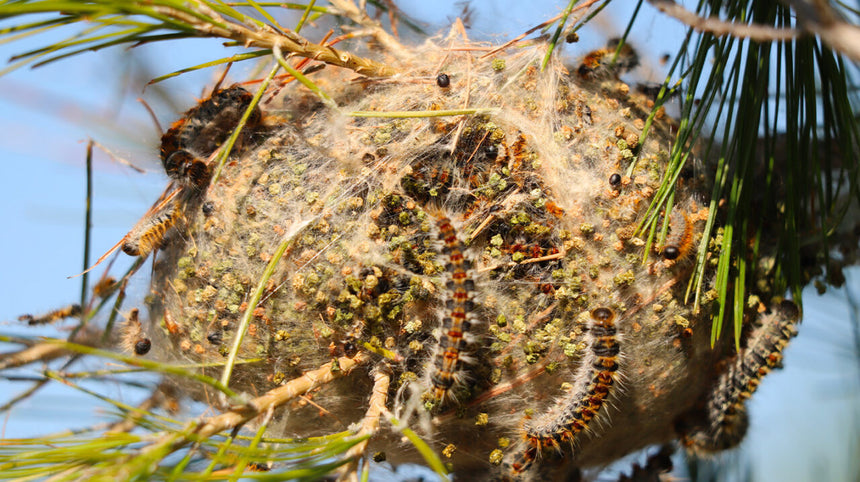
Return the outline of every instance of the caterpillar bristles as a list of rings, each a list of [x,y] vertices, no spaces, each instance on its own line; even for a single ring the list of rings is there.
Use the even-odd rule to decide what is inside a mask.
[[[591,311],[591,320],[588,327],[588,341],[590,353],[583,358],[575,378],[580,383],[548,413],[526,423],[524,440],[529,445],[512,466],[514,472],[519,473],[528,469],[543,448],[552,448],[560,452],[564,446],[574,447],[578,434],[590,428],[592,420],[597,417],[609,397],[618,376],[620,347],[617,337],[617,330],[614,322],[615,314],[610,308],[600,307]]]
[[[735,362],[728,367],[718,380],[717,388],[707,402],[706,410],[707,424],[704,428],[686,435],[682,441],[688,450],[694,453],[708,454],[733,448],[743,440],[748,426],[748,415],[744,404],[753,394],[765,376],[773,369],[781,366],[783,350],[797,333],[796,325],[800,317],[799,309],[792,301],[784,300],[768,313],[760,315],[760,319],[755,321],[748,338],[747,345],[738,356]]]
[[[692,223],[687,214],[678,207],[672,209],[669,218],[669,231],[663,244],[661,251],[664,258],[668,260],[678,261],[686,258],[693,248],[694,238],[694,233]]]
[[[437,403],[443,403],[453,398],[452,390],[455,386],[464,382],[468,377],[463,374],[465,365],[469,361],[463,352],[468,351],[470,330],[473,324],[475,305],[472,297],[475,290],[475,283],[470,274],[472,263],[464,254],[465,248],[452,224],[451,219],[437,212],[435,221],[439,232],[438,237],[443,243],[442,252],[445,257],[445,270],[450,278],[446,281],[447,297],[437,346],[434,353],[429,377],[432,384],[432,400]]]
[[[135,228],[127,234],[121,246],[122,251],[131,256],[140,256],[145,257],[162,246],[166,233],[177,224],[182,217],[182,213],[177,203],[171,202],[161,210],[143,218]]]

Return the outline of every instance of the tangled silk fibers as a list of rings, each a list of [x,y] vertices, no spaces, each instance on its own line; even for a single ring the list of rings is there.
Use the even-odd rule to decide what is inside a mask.
[[[678,181],[666,245],[654,247],[644,264],[645,242],[636,232],[666,169],[673,121],[658,113],[646,140],[639,137],[653,104],[611,75],[588,69],[570,72],[555,60],[541,72],[542,48],[514,49],[483,59],[469,52],[450,52],[430,44],[396,66],[402,74],[390,79],[357,79],[329,67],[311,77],[342,109],[335,110],[294,81],[263,107],[266,117],[280,119],[278,128],[255,127],[213,185],[181,197],[185,224],[170,235],[158,255],[153,285],[152,319],[166,321],[165,344],[175,357],[197,361],[224,361],[250,296],[279,245],[289,243],[257,307],[240,352],[241,357],[262,357],[266,362],[235,367],[230,387],[258,395],[338,357],[366,352],[372,361],[307,395],[279,414],[284,436],[309,436],[336,432],[362,419],[372,392],[372,373],[381,369],[392,376],[386,407],[420,432],[435,450],[446,448],[455,473],[525,477],[602,465],[650,444],[671,441],[702,426],[705,432],[687,439],[714,444],[724,418],[707,413],[712,392],[733,382],[719,379],[722,367],[734,360],[733,347],[710,347],[710,319],[682,301],[707,212],[701,205],[705,185],[693,174]],[[421,461],[418,453],[385,425],[370,441],[370,452],[383,451],[390,462]],[[441,111],[480,108],[469,115],[360,117],[349,112]]]

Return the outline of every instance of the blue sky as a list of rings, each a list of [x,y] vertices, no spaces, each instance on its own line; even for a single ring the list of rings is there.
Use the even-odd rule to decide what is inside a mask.
[[[0,234],[0,281],[0,333],[45,334],[51,330],[33,331],[13,321],[21,313],[39,313],[80,299],[80,278],[66,279],[82,270],[85,175],[85,140],[91,137],[146,171],[143,175],[116,163],[97,150],[95,161],[92,259],[96,258],[124,235],[162,190],[166,181],[157,156],[159,137],[148,115],[135,98],[142,95],[153,104],[164,127],[191,104],[214,77],[211,71],[186,75],[163,84],[173,100],[172,106],[159,101],[159,92],[151,87],[144,94],[133,73],[144,65],[151,69],[146,79],[217,57],[221,51],[219,42],[200,40],[180,43],[181,47],[147,46],[136,49],[134,58],[122,49],[84,55],[34,70],[22,69],[0,78],[0,153],[4,174],[0,179],[0,208],[5,227]],[[814,475],[830,470],[828,480],[847,480],[848,455],[860,453],[857,437],[860,384],[856,353],[850,337],[850,310],[843,291],[833,290],[821,298],[808,291],[806,315],[799,338],[787,349],[786,369],[768,377],[753,399],[751,433],[742,449],[755,459],[754,480],[812,480]],[[93,421],[93,401],[76,392],[55,387],[15,411],[2,425],[8,437],[65,428],[69,419],[82,426]],[[564,6],[557,2],[521,2],[484,1],[472,3],[477,13],[471,34],[475,37],[509,38],[555,14]],[[675,21],[643,16],[631,40],[652,60],[674,49],[682,29]],[[634,2],[616,1],[600,25],[602,32],[586,32],[577,48],[584,52],[621,32]],[[460,12],[453,2],[413,2],[401,4],[409,15],[441,26]],[[0,44],[0,61],[27,49],[52,41],[45,36],[10,44]],[[848,280],[855,297],[860,298],[860,273],[851,269]],[[0,381],[0,393],[16,392],[22,386]],[[656,79],[658,73],[638,73]],[[129,392],[129,402],[141,395]],[[140,282],[135,295],[142,296]]]

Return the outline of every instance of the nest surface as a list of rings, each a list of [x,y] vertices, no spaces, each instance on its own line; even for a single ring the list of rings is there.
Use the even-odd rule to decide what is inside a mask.
[[[354,79],[330,67],[310,76],[341,108],[333,110],[295,81],[261,107],[271,126],[251,125],[215,183],[201,189],[192,182],[177,202],[183,213],[158,254],[152,288],[151,319],[163,329],[162,351],[177,359],[223,362],[252,292],[281,243],[288,245],[257,306],[239,355],[266,362],[235,366],[230,387],[259,395],[339,357],[365,353],[369,362],[288,405],[279,416],[282,436],[312,436],[343,430],[364,417],[377,371],[391,375],[385,406],[419,432],[461,475],[485,473],[515,474],[525,458],[525,475],[600,466],[640,448],[677,439],[681,420],[695,424],[734,349],[720,344],[712,349],[708,303],[698,315],[684,299],[707,212],[702,206],[708,189],[692,169],[679,179],[665,238],[646,251],[645,235],[636,232],[665,174],[674,123],[659,111],[646,139],[639,138],[654,103],[591,60],[587,68],[567,69],[554,60],[541,72],[542,47],[529,47],[482,57],[429,44],[394,66],[402,73],[390,79]],[[384,425],[369,447],[394,463],[421,460],[416,450]],[[425,112],[404,117],[348,115],[353,112]],[[467,115],[430,116],[432,112],[476,108]]]

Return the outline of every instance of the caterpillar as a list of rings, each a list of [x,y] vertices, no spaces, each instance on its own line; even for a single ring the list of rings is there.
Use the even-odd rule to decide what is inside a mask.
[[[528,469],[537,458],[543,448],[551,448],[560,451],[563,443],[573,443],[578,434],[589,428],[590,423],[602,408],[612,389],[618,376],[620,347],[614,322],[615,314],[610,308],[600,307],[591,311],[588,337],[591,353],[584,358],[575,377],[577,382],[569,396],[559,402],[555,410],[540,420],[528,424],[525,428],[524,438],[528,446],[519,456],[512,466],[514,473],[521,473]]]
[[[35,325],[46,324],[62,319],[79,316],[82,312],[81,306],[77,304],[71,304],[71,305],[55,310],[40,316],[35,316],[28,314],[22,315],[18,317],[18,321],[25,321],[31,326]]]
[[[178,149],[171,153],[167,158],[163,160],[163,165],[168,176],[177,180],[182,184],[198,188],[203,189],[208,185],[210,176],[209,167],[205,162],[195,157],[187,151],[182,149]]]
[[[121,248],[125,253],[131,256],[145,256],[161,246],[166,233],[171,227],[175,226],[181,215],[180,211],[175,203],[171,203],[167,207],[147,218],[144,218],[141,223],[128,233],[122,243]]]
[[[609,40],[605,47],[589,52],[583,59],[577,70],[578,75],[584,79],[589,79],[606,77],[612,75],[617,76],[633,69],[639,65],[639,57],[637,52],[626,42],[622,45],[617,57],[615,55],[621,40],[620,38],[614,38]]]
[[[450,394],[450,390],[458,379],[460,367],[464,361],[461,354],[467,346],[466,336],[471,326],[470,317],[475,307],[470,295],[475,289],[475,283],[468,273],[473,264],[463,255],[463,246],[449,218],[443,216],[437,219],[439,237],[444,243],[443,252],[447,257],[446,270],[451,278],[446,284],[449,295],[446,305],[446,313],[442,320],[442,329],[439,338],[439,345],[435,354],[431,370],[432,396],[434,401],[442,403]]]
[[[692,247],[694,234],[692,224],[685,213],[678,209],[673,209],[670,214],[669,219],[669,231],[663,244],[662,250],[662,254],[665,259],[670,260],[683,259],[690,251]]]
[[[683,443],[692,452],[714,452],[729,449],[739,444],[745,435],[748,423],[745,401],[751,397],[764,377],[774,368],[781,366],[782,352],[792,337],[797,335],[796,325],[800,316],[799,310],[793,302],[784,299],[772,312],[762,316],[750,333],[746,348],[719,378],[716,389],[707,403],[707,428],[684,436]]]
[[[200,159],[209,156],[228,138],[239,122],[253,99],[253,95],[240,86],[234,86],[213,93],[211,96],[190,109],[162,136],[160,150],[162,162],[167,174],[181,183],[202,188],[206,186],[209,180],[207,164]],[[261,122],[262,115],[259,108],[255,108],[248,119],[246,126],[251,127]]]
[[[152,345],[151,340],[147,337],[139,320],[139,310],[135,308],[130,311],[126,324],[122,327],[122,336],[121,345],[128,351],[133,351],[136,355],[141,356],[146,355],[150,350]]]

